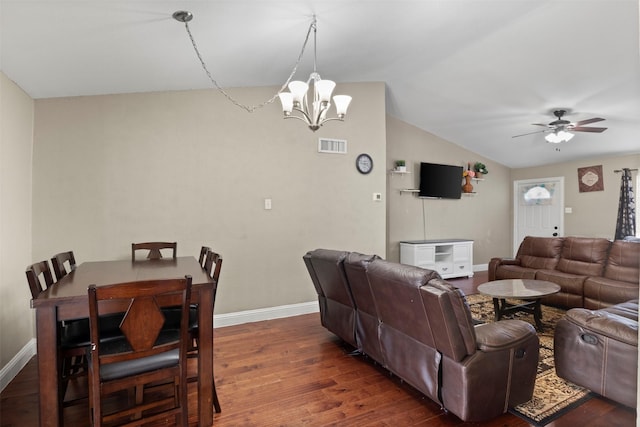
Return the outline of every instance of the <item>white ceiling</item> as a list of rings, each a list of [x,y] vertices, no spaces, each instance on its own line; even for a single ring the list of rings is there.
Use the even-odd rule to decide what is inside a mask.
[[[294,0],[170,1],[148,0],[0,0],[0,69],[33,98],[210,88],[211,84],[195,56],[183,24],[171,19],[172,12],[186,9],[195,15],[189,26],[214,77],[223,87],[282,85],[294,65],[313,14],[318,16],[318,70],[323,77],[340,82],[384,81],[387,86],[387,113],[509,167],[525,167],[578,159],[640,152],[640,40],[638,0]],[[577,133],[571,142],[558,145],[546,143],[542,133],[515,138],[511,136],[542,129],[530,124],[553,121],[551,109],[569,108],[568,120],[576,121],[598,116],[607,120],[593,125],[609,127],[603,134]],[[296,78],[306,81],[314,60],[310,44]],[[245,100],[254,105],[265,100]],[[350,108],[358,108],[357,98]]]

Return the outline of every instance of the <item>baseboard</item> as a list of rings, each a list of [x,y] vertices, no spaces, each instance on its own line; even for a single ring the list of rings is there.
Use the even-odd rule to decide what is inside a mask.
[[[0,369],[0,391],[3,391],[8,384],[12,381],[37,352],[36,339],[32,338],[5,366]]]
[[[477,265],[473,265],[473,270],[474,272],[487,271],[488,269],[488,264],[475,264]]]
[[[216,328],[241,324],[245,323],[261,321],[288,317],[305,314],[314,313],[319,311],[319,306],[317,301],[287,305],[258,309],[214,315],[214,327]]]

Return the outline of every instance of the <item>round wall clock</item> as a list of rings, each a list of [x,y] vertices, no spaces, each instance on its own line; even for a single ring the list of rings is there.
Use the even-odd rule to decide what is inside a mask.
[[[373,168],[373,161],[371,157],[367,154],[363,153],[363,154],[358,155],[356,159],[356,166],[358,171],[363,174],[367,174],[371,172]]]

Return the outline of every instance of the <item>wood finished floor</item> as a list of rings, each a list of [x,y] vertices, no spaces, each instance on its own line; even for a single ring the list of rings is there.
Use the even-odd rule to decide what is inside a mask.
[[[215,415],[214,425],[218,427],[243,426],[457,426],[477,425],[492,427],[530,425],[517,417],[507,414],[481,424],[464,423],[453,415],[445,413],[439,406],[364,357],[348,355],[349,350],[336,337],[321,326],[317,313],[287,318],[215,329],[215,367],[217,389],[223,412]],[[0,423],[2,427],[38,426],[37,363],[34,357],[1,394]],[[636,421],[635,412],[600,398],[594,398],[547,426],[554,427],[601,426],[634,426]],[[86,403],[65,409],[65,427],[88,426],[88,411]],[[453,283],[468,294],[474,293],[477,285],[486,281],[486,273],[479,273],[472,279],[453,279]],[[196,426],[196,384],[190,384],[189,394],[190,426]]]

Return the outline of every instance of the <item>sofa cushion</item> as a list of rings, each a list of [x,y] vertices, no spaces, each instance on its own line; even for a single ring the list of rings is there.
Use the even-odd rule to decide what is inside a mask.
[[[344,269],[344,261],[349,252],[335,250],[317,249],[308,253],[304,259],[315,287],[318,292],[321,314],[321,323],[329,330],[353,346],[357,346],[355,324],[355,305]]]
[[[589,309],[599,309],[607,307],[634,299],[638,299],[639,293],[638,284],[615,280],[604,277],[588,277],[584,283],[584,302],[583,307]]]
[[[356,338],[358,350],[372,358],[383,365],[385,364],[381,351],[379,340],[378,321],[378,317],[376,305],[369,284],[366,271],[368,264],[375,259],[381,259],[375,255],[365,255],[354,252],[350,252],[344,262],[344,268],[356,306]]]
[[[638,343],[638,301],[635,300],[605,309],[593,310],[578,308],[567,311],[565,318],[569,321],[599,335],[606,337],[637,347]]]
[[[495,276],[496,280],[507,279],[535,279],[537,269],[524,267],[517,265],[508,264],[497,266],[495,270]]]
[[[459,361],[476,351],[476,338],[474,324],[468,304],[462,291],[441,279],[433,279],[420,289],[422,298],[433,333],[437,350],[454,360]]]
[[[521,267],[537,269],[554,269],[558,262],[562,248],[563,242],[563,238],[555,237],[550,238],[546,237],[540,237],[528,236],[523,239],[518,250],[516,257],[520,262]]]
[[[440,277],[438,273],[434,271],[378,259],[373,261],[368,265],[367,274],[372,292],[377,306],[379,318],[382,323],[418,341],[435,347],[431,329],[428,325],[428,321],[420,295],[420,287],[426,284],[429,280]],[[401,311],[397,307],[402,307]]]
[[[566,273],[584,276],[601,276],[606,262],[610,243],[606,238],[565,237],[561,253],[556,270]]]
[[[606,265],[603,276],[609,279],[631,283],[638,286],[640,281],[640,242],[616,240],[611,245]]]

